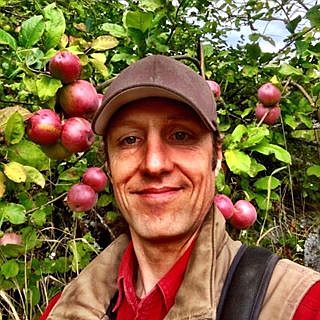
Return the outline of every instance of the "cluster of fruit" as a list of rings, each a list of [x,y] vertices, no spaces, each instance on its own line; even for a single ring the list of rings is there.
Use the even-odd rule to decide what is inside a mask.
[[[68,190],[66,201],[68,205],[71,210],[77,212],[88,211],[92,209],[95,205],[97,200],[97,193],[102,192],[106,187],[108,180],[107,176],[101,168],[97,167],[89,167],[82,176],[81,182],[75,184]]]
[[[95,140],[90,121],[93,115],[100,105],[102,100],[103,95],[97,93],[96,89],[89,81],[83,80],[79,80],[82,68],[80,60],[77,56],[67,51],[60,51],[49,61],[49,71],[52,77],[59,79],[63,83],[63,87],[57,92],[57,102],[63,112],[64,119],[62,120],[56,112],[50,109],[42,109],[36,112],[28,119],[26,131],[30,140],[40,145],[45,153],[52,159],[61,160],[68,158],[74,153],[87,151]]]
[[[278,87],[269,82],[262,85],[258,90],[258,99],[259,101],[256,107],[255,111],[255,115],[258,120],[269,125],[273,125],[278,119],[280,117],[281,111],[279,104],[281,97],[281,93]]]
[[[249,201],[243,200],[238,200],[234,205],[231,200],[227,195],[221,194],[217,194],[214,198],[214,202],[216,206],[222,213],[226,220],[230,220],[230,224],[236,229],[246,229],[252,226],[255,222],[257,218],[257,213],[255,208]]]
[[[61,107],[63,120],[60,118],[59,114],[50,109],[42,109],[35,112],[27,121],[26,131],[29,139],[34,142],[40,145],[43,151],[51,158],[57,160],[62,160],[66,159],[75,153],[87,151],[94,142],[95,136],[91,127],[91,122],[92,117],[102,102],[103,95],[98,93],[93,85],[88,81],[79,79],[82,71],[82,66],[79,57],[68,51],[60,51],[53,56],[49,62],[49,71],[52,77],[59,79],[63,85],[57,94],[57,104]],[[107,176],[101,168],[95,167],[91,167],[82,175],[82,182],[73,185],[68,192],[66,201],[69,207],[73,211],[87,211],[93,208],[97,200],[97,193],[105,189],[107,182]]]

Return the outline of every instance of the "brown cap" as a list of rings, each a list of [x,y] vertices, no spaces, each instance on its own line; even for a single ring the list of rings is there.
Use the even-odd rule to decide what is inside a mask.
[[[153,55],[142,59],[132,64],[121,72],[110,85],[105,94],[102,104],[94,116],[92,123],[92,127],[95,133],[99,135],[103,135],[112,116],[120,107],[130,102],[144,98],[151,97],[163,97],[168,98],[182,102],[188,105],[197,113],[208,128],[213,131],[217,131],[216,120],[217,116],[216,111],[216,105],[213,94],[208,84],[203,78],[190,68],[184,64],[170,57],[159,55]]]

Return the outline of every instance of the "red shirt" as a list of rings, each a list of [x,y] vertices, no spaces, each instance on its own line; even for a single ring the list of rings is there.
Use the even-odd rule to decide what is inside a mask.
[[[307,292],[300,303],[298,307],[292,320],[320,320],[320,281],[312,286]],[[156,288],[155,291],[160,292],[160,299],[158,294],[156,294],[158,301],[152,301],[152,305],[156,304],[158,305],[157,310],[164,308],[164,311],[160,311],[166,314],[172,305],[176,293],[178,289],[183,278],[184,270],[177,283],[173,278],[175,289],[166,288],[162,293],[161,288],[162,286]],[[190,248],[180,259],[173,268],[169,272],[165,277],[168,275],[169,277],[176,272],[175,268],[183,269],[184,263],[186,267],[192,248]],[[39,320],[46,320],[50,312],[60,298],[61,292],[51,299],[46,309],[42,315]],[[134,319],[135,315],[133,317],[125,314],[125,316],[119,314],[121,305],[114,308],[118,308],[117,320]],[[163,319],[164,316],[160,316],[160,312],[152,315],[149,319]],[[123,302],[118,299],[118,304],[121,304]],[[164,281],[164,284],[168,283],[165,279]],[[139,297],[137,301],[139,305]],[[123,292],[121,297],[124,297]],[[162,284],[162,281],[158,282]],[[156,318],[156,315],[160,317]],[[130,255],[132,258],[132,253]]]
[[[117,311],[117,320],[145,320],[149,319],[158,320],[162,320],[166,315],[174,303],[176,294],[182,282],[187,265],[193,247],[192,243],[187,250],[178,260],[172,268],[167,273],[144,298],[140,299],[136,294],[134,282],[135,277],[138,266],[132,243],[130,242],[122,258],[119,269],[118,278],[118,286],[119,292],[118,299],[113,311]]]

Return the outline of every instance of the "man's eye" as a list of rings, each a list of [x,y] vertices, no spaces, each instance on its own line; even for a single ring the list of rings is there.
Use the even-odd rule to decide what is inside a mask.
[[[137,138],[134,136],[129,136],[125,138],[121,141],[122,144],[127,145],[131,145],[137,142]]]
[[[188,139],[190,137],[188,133],[181,131],[177,132],[176,131],[173,135],[173,138],[178,141],[184,141]]]

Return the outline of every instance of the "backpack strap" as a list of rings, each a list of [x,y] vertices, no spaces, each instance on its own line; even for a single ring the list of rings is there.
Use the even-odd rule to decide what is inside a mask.
[[[242,245],[233,260],[228,272],[221,294],[217,310],[217,320],[257,320],[259,316],[261,308],[274,268],[278,261],[279,257],[265,248],[257,247],[249,247]]]

